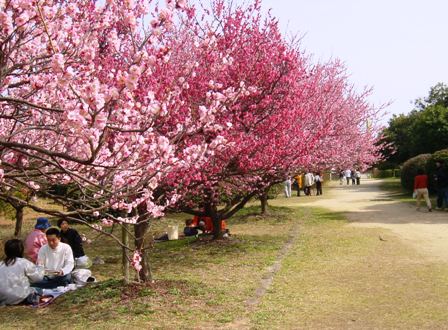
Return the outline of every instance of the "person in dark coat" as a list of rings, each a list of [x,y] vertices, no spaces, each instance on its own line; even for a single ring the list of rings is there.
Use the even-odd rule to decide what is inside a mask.
[[[73,254],[75,259],[85,256],[82,243],[83,242],[81,237],[77,231],[69,226],[67,220],[63,219],[59,219],[57,223],[58,227],[61,229],[61,242],[68,244],[72,248]]]
[[[436,185],[437,191],[437,208],[443,208],[441,209],[448,207],[448,172],[444,165],[443,161],[439,160],[440,161],[436,161],[436,171],[434,177]]]

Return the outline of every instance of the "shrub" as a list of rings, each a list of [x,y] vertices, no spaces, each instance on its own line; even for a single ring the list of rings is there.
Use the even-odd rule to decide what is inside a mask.
[[[413,190],[414,178],[417,174],[417,169],[426,169],[427,163],[430,158],[431,158],[431,154],[421,154],[412,158],[411,158],[404,163],[401,172],[401,184],[404,189],[411,191]]]
[[[431,157],[428,161],[426,166],[426,170],[428,174],[430,183],[429,184],[432,191],[436,187],[434,179],[434,175],[436,170],[436,164],[435,166],[436,161],[440,160],[444,162],[446,168],[448,165],[448,149],[443,149],[433,153]]]

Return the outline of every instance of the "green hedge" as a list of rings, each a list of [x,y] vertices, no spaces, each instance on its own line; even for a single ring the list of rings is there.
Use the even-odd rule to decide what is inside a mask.
[[[404,163],[401,172],[401,184],[403,188],[409,191],[413,191],[414,178],[417,174],[417,169],[421,169],[425,170],[427,168],[427,164],[432,155],[430,154],[421,154],[412,158],[411,158]]]
[[[436,161],[440,161],[440,160],[444,162],[445,166],[448,166],[448,149],[444,149],[434,152],[431,157],[428,161],[426,166],[426,170],[428,174],[430,182],[429,184],[430,188],[433,188],[430,190],[434,190],[435,187],[434,176],[436,169],[436,164],[435,166]]]

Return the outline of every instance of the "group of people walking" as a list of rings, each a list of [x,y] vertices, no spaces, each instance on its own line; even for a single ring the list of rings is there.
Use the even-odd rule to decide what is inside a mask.
[[[345,179],[346,185],[350,185],[350,181],[352,185],[360,185],[361,176],[361,172],[358,170],[351,169],[348,169],[344,170],[340,170],[339,175],[340,185],[343,185]]]
[[[304,174],[300,172],[293,177],[288,177],[284,182],[284,189],[285,197],[290,198],[292,195],[292,190],[297,190],[297,196],[301,196],[301,190],[303,190],[304,194],[311,197],[314,187],[316,191],[316,195],[322,195],[322,184],[324,180],[323,175],[319,172],[314,172],[308,171]]]
[[[76,268],[88,268],[88,259],[84,252],[82,244],[83,240],[77,231],[71,228],[66,220],[58,220],[59,229],[51,226],[47,218],[39,217],[36,222],[34,229],[26,238],[24,242],[19,239],[9,239],[4,246],[5,258],[0,263],[0,305],[13,305],[21,303],[37,304],[42,293],[42,289],[51,289],[72,283],[72,274]],[[90,271],[85,270],[91,275]]]

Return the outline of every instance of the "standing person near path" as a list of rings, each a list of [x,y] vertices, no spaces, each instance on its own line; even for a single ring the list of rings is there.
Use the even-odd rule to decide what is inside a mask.
[[[360,185],[361,172],[358,170],[355,171],[356,183],[358,185]]]
[[[300,171],[299,174],[294,177],[296,178],[294,178],[297,183],[297,195],[299,198],[300,194],[300,191],[303,187],[302,174]]]
[[[356,183],[356,174],[355,170],[351,170],[351,177],[352,185],[355,185]]]
[[[314,175],[310,172],[312,171],[308,170],[304,177],[304,191],[305,195],[311,196],[311,188],[314,184]]]
[[[339,173],[340,186],[341,185],[343,185],[343,181],[345,176],[345,173],[342,169]]]
[[[428,186],[428,177],[424,172],[422,169],[418,169],[417,174],[417,175],[414,179],[414,192],[416,195],[417,200],[416,201],[417,210],[421,209],[420,208],[420,202],[422,197],[424,198],[427,205],[428,211],[431,212],[432,210],[431,203],[429,199]]]
[[[448,207],[448,175],[447,170],[444,165],[443,161],[439,160],[437,161],[436,162],[436,171],[434,177],[436,183],[437,191],[437,208],[443,209],[447,207]]]
[[[318,195],[322,195],[322,188],[323,176],[321,176],[320,172],[317,172],[314,179],[315,179],[316,187],[316,196]]]
[[[346,184],[349,185],[351,176],[351,171],[350,169],[346,169],[345,172]]]
[[[291,188],[292,182],[290,177],[288,177],[284,182],[284,188],[285,196],[286,198],[290,198],[291,196]]]

